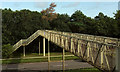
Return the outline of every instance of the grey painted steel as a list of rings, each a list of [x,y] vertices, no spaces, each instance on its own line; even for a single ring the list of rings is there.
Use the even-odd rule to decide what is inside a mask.
[[[70,52],[86,61],[92,65],[100,69],[106,71],[104,70],[110,71],[114,70],[116,66],[116,70],[119,70],[119,56],[120,58],[119,50],[120,46],[119,43],[120,41],[116,38],[112,38],[108,37],[98,36],[83,34],[73,33],[63,32],[48,30],[39,30],[36,32],[27,39],[23,39],[19,41],[13,46],[14,50],[14,51],[20,47],[20,46],[27,45],[39,36],[39,35],[43,37],[44,38],[43,41],[43,45],[44,43],[43,47],[44,49],[43,53],[45,53],[45,38],[48,39],[50,35],[50,41]],[[57,35],[57,39],[56,37]],[[116,58],[116,62],[115,60]]]
[[[65,68],[65,51],[63,47],[63,59],[62,64],[63,62],[62,66],[63,64],[63,72],[64,72]]]
[[[40,37],[39,39],[39,56],[40,54]]]
[[[45,38],[43,38],[43,56],[45,56]]]
[[[23,55],[25,58],[25,46],[23,46]]]
[[[116,72],[120,72],[120,42],[118,42],[118,47],[116,49]]]
[[[49,38],[48,40],[48,71],[50,71],[50,53],[49,42]]]

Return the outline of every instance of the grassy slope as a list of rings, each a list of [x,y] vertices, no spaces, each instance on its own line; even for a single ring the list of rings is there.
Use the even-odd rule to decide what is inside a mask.
[[[30,54],[26,54],[26,57],[38,57],[36,58],[29,58],[31,59],[27,58],[29,59],[24,59],[22,54],[21,57],[17,56],[17,55],[14,57],[12,58],[22,58],[20,59],[10,59],[2,60],[2,64],[9,64],[20,63],[24,63],[37,62],[47,62],[48,61],[47,57],[44,57],[43,57],[43,55],[44,54],[40,54],[40,56],[36,53],[32,53]],[[58,61],[62,60],[62,55],[61,57],[62,53],[51,53],[51,56],[61,56],[59,57],[51,57],[51,61]],[[65,59],[66,60],[80,59],[78,57],[74,56],[66,56]],[[66,55],[72,55],[71,53],[67,52],[66,51]],[[41,57],[42,57],[44,58],[39,58],[40,57]],[[46,55],[47,56],[47,52]]]
[[[2,64],[9,64],[20,63],[24,63],[37,62],[47,62],[49,60],[46,58],[34,58],[30,59],[12,59],[4,60],[3,59]],[[52,56],[51,61],[58,61],[62,60],[62,57],[53,57]],[[78,59],[78,57],[74,56],[70,56],[65,58],[67,59],[65,60],[69,60]]]
[[[95,68],[82,68],[80,69],[68,70],[64,71],[67,72],[103,72]],[[60,72],[59,70],[58,72]],[[56,70],[56,72],[57,72],[57,71]],[[62,71],[61,70],[61,72],[62,72]]]
[[[37,53],[30,53],[25,55],[27,56],[25,57],[38,57],[43,56],[43,53],[40,53],[40,55]],[[49,56],[58,56],[63,54],[60,52],[53,52],[49,54],[51,55]],[[12,57],[13,58],[22,58],[23,56],[23,54],[17,54]],[[74,55],[69,52],[65,52],[65,55]],[[44,54],[47,56],[48,54],[49,53]]]

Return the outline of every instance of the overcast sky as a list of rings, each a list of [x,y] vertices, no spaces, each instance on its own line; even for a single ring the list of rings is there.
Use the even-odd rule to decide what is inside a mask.
[[[56,2],[54,3],[58,6],[54,9],[57,10],[54,12],[62,14],[67,13],[68,15],[72,15],[76,10],[81,10],[86,16],[94,18],[92,17],[95,17],[100,12],[105,13],[103,14],[107,15],[111,17],[114,17],[114,14],[112,13],[116,13],[116,10],[118,10],[118,2]],[[28,9],[32,11],[37,11],[39,12],[44,9],[48,8],[51,2],[3,2],[2,5],[2,9],[6,8],[10,8],[15,11],[15,10]]]

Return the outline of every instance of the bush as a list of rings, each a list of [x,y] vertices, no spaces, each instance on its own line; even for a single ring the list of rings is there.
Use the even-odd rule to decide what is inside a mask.
[[[13,45],[7,44],[3,45],[2,46],[2,57],[4,58],[8,58],[12,56],[12,54],[11,54],[13,49],[12,46]]]

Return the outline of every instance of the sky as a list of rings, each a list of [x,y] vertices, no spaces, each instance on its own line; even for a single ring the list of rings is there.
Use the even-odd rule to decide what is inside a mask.
[[[106,15],[110,17],[114,17],[114,14],[112,13],[116,13],[116,10],[118,10],[118,2],[56,2],[54,3],[58,6],[56,7],[55,8],[55,12],[57,13],[64,14],[66,13],[71,16],[76,10],[79,10],[83,12],[83,14],[84,14],[89,17],[92,17],[93,18],[99,14],[99,12],[105,13],[103,14]],[[9,8],[13,10],[13,11],[17,10],[28,9],[32,11],[37,11],[39,12],[43,10],[44,9],[48,8],[51,2],[2,2],[2,9],[7,8]]]

